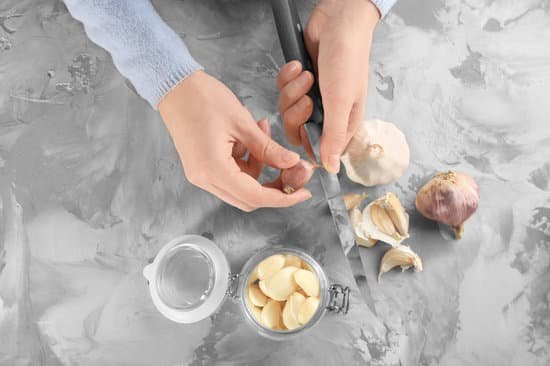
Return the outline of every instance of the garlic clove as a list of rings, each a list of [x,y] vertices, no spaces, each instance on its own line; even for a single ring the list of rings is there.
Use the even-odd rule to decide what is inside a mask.
[[[299,268],[301,268],[302,264],[302,262],[300,258],[294,255],[287,254],[286,256],[285,254],[285,266],[291,266]]]
[[[361,123],[342,156],[341,160],[345,167],[347,176],[354,182],[367,186],[371,186],[390,183],[397,180],[404,172],[407,168],[409,164],[410,153],[408,144],[405,136],[394,124],[378,120],[368,120]]]
[[[353,193],[345,195],[344,196],[343,198],[345,206],[348,211],[359,207],[363,201],[367,198],[368,195],[364,192],[360,194]]]
[[[310,321],[313,316],[316,312],[319,305],[319,298],[315,297],[309,297],[301,304],[298,314],[298,319],[299,323],[303,325]]]
[[[297,285],[294,280],[293,273],[300,269],[296,267],[285,267],[268,279],[262,280],[259,282],[259,286],[262,292],[267,296],[272,299],[279,301],[285,301],[289,295],[297,290]]]
[[[296,319],[298,319],[298,316],[299,310],[304,301],[306,300],[307,296],[297,291],[290,295],[287,300],[286,305],[290,306],[289,307],[289,310],[292,316]]]
[[[308,183],[312,176],[315,170],[315,166],[309,162],[304,160],[300,160],[296,165],[290,168],[282,170],[281,174],[281,178],[282,188],[285,193],[290,194],[303,187]]]
[[[438,173],[418,191],[415,203],[417,209],[421,215],[427,218],[450,226],[454,232],[456,239],[460,239],[463,235],[464,229],[464,222],[477,210],[479,203],[479,187],[472,177],[464,173],[449,171],[444,173]]]
[[[381,263],[378,278],[379,283],[382,275],[397,266],[401,266],[402,270],[404,271],[413,266],[415,272],[421,272],[423,268],[422,262],[419,256],[411,250],[409,246],[403,245],[399,245],[392,248],[385,253],[381,261]]]
[[[354,232],[355,240],[357,244],[366,247],[371,247],[375,245],[378,240],[370,237],[365,233],[364,226],[363,214],[361,212],[358,208],[354,208],[349,212],[350,216],[350,222]]]
[[[248,294],[250,302],[254,305],[260,307],[264,307],[267,302],[268,299],[258,286],[259,285],[250,285],[248,289]]]
[[[281,307],[280,303],[274,300],[269,300],[267,304],[262,308],[261,315],[261,323],[265,326],[270,329],[274,329],[280,327],[281,313]]]
[[[276,254],[269,257],[265,259],[257,265],[256,273],[259,279],[262,280],[266,279],[270,277],[279,271],[285,264],[286,260],[284,255],[280,254]]]
[[[304,269],[297,270],[293,273],[294,279],[297,285],[309,296],[319,296],[319,280],[316,275],[312,272]]]
[[[409,221],[408,216],[396,195],[389,192],[372,202],[362,211],[362,237],[366,237],[372,240],[380,240],[393,246],[397,246],[404,240],[409,237],[408,230],[408,225]]]

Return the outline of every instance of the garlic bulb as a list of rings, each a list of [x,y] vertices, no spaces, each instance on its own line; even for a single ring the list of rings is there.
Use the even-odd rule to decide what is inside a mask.
[[[423,270],[422,262],[419,256],[411,250],[409,246],[403,245],[399,245],[393,248],[392,248],[385,253],[381,261],[381,263],[378,278],[379,283],[382,275],[397,266],[401,266],[403,272],[409,268],[413,267],[415,272],[419,272]]]
[[[449,225],[454,232],[457,239],[459,239],[463,236],[464,228],[464,223],[477,209],[479,202],[479,187],[472,177],[463,173],[449,171],[444,173],[439,173],[419,190],[416,199],[416,208],[426,218]]]
[[[409,147],[404,134],[393,124],[379,120],[369,120],[362,123],[348,145],[341,159],[346,169],[347,176],[354,182],[367,186],[371,186],[390,183],[398,179],[404,172],[408,166],[410,154]]]
[[[387,243],[393,246],[397,246],[404,240],[409,237],[408,233],[409,219],[408,215],[396,195],[389,192],[372,202],[362,211],[361,232],[362,236],[372,240],[379,240]]]

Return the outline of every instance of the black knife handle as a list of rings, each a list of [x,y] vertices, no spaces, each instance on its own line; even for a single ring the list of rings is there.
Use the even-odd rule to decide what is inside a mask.
[[[294,0],[271,0],[271,4],[275,20],[276,27],[286,62],[294,60],[300,61],[304,69],[310,71],[315,75],[313,66],[305,45],[303,34],[303,29]],[[313,122],[322,126],[323,120],[323,111],[321,97],[318,85],[316,78],[312,87],[308,93],[313,102],[313,112],[308,122]]]

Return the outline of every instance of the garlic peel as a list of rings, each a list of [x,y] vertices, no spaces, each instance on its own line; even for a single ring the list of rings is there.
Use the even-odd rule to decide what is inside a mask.
[[[398,179],[402,175],[409,165],[410,153],[409,147],[405,136],[394,124],[378,120],[368,120],[362,122],[342,155],[341,160],[346,169],[346,173],[350,180],[366,186],[371,186],[390,183]]]
[[[379,240],[387,243],[393,246],[396,246],[409,237],[408,231],[409,221],[408,215],[396,195],[389,192],[369,204],[362,212],[362,223],[361,227],[363,236],[373,240]]]
[[[423,269],[421,258],[406,245],[399,245],[393,248],[392,248],[385,253],[381,261],[381,263],[378,277],[378,281],[380,282],[382,274],[389,271],[397,266],[401,266],[402,271],[404,271],[412,267],[413,267],[415,272],[421,272]]]
[[[364,192],[363,192],[359,194],[355,193],[351,193],[346,195],[345,194],[343,198],[346,209],[347,210],[349,211],[360,206],[362,202],[366,199],[368,195]]]
[[[371,247],[375,245],[377,241],[377,239],[372,238],[367,235],[364,228],[363,214],[361,212],[358,208],[355,208],[350,211],[350,222],[354,232],[355,240],[357,244],[366,247]]]

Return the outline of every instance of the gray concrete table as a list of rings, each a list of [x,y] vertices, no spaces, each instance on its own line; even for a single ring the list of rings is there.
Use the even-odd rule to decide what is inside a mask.
[[[285,364],[350,365],[354,364],[543,365],[550,363],[550,266],[550,133],[548,93],[550,84],[550,7],[547,0],[512,1],[462,0],[402,1],[377,29],[372,55],[367,115],[395,122],[406,134],[411,147],[411,166],[397,184],[366,190],[373,198],[389,189],[400,196],[411,216],[411,245],[424,260],[424,273],[387,273],[379,285],[375,277],[384,246],[363,250],[364,268],[352,262],[364,299],[353,280],[351,268],[341,250],[317,181],[310,183],[315,199],[296,208],[241,213],[186,183],[175,150],[157,114],[147,106],[117,72],[107,54],[90,42],[59,0],[27,1],[4,0],[0,5],[0,187],[2,195],[0,261],[0,365],[31,364],[66,365]],[[140,270],[166,241],[184,232],[210,235],[226,254],[235,271],[259,248],[278,243],[300,245],[322,262],[332,280],[352,286],[354,295],[349,315],[329,315],[309,334],[281,344],[258,337],[244,322],[237,304],[228,300],[215,316],[193,325],[178,325],[163,318],[153,307]],[[155,1],[159,13],[184,38],[198,60],[230,86],[257,118],[268,117],[278,141],[284,140],[276,111],[275,77],[282,58],[267,1]],[[446,239],[437,226],[414,213],[414,193],[434,172],[448,169],[464,170],[475,176],[481,187],[481,208],[467,224],[465,238],[457,243]],[[300,2],[304,18],[314,2]],[[346,191],[362,190],[343,178]],[[266,171],[264,179],[275,176],[275,171]]]

